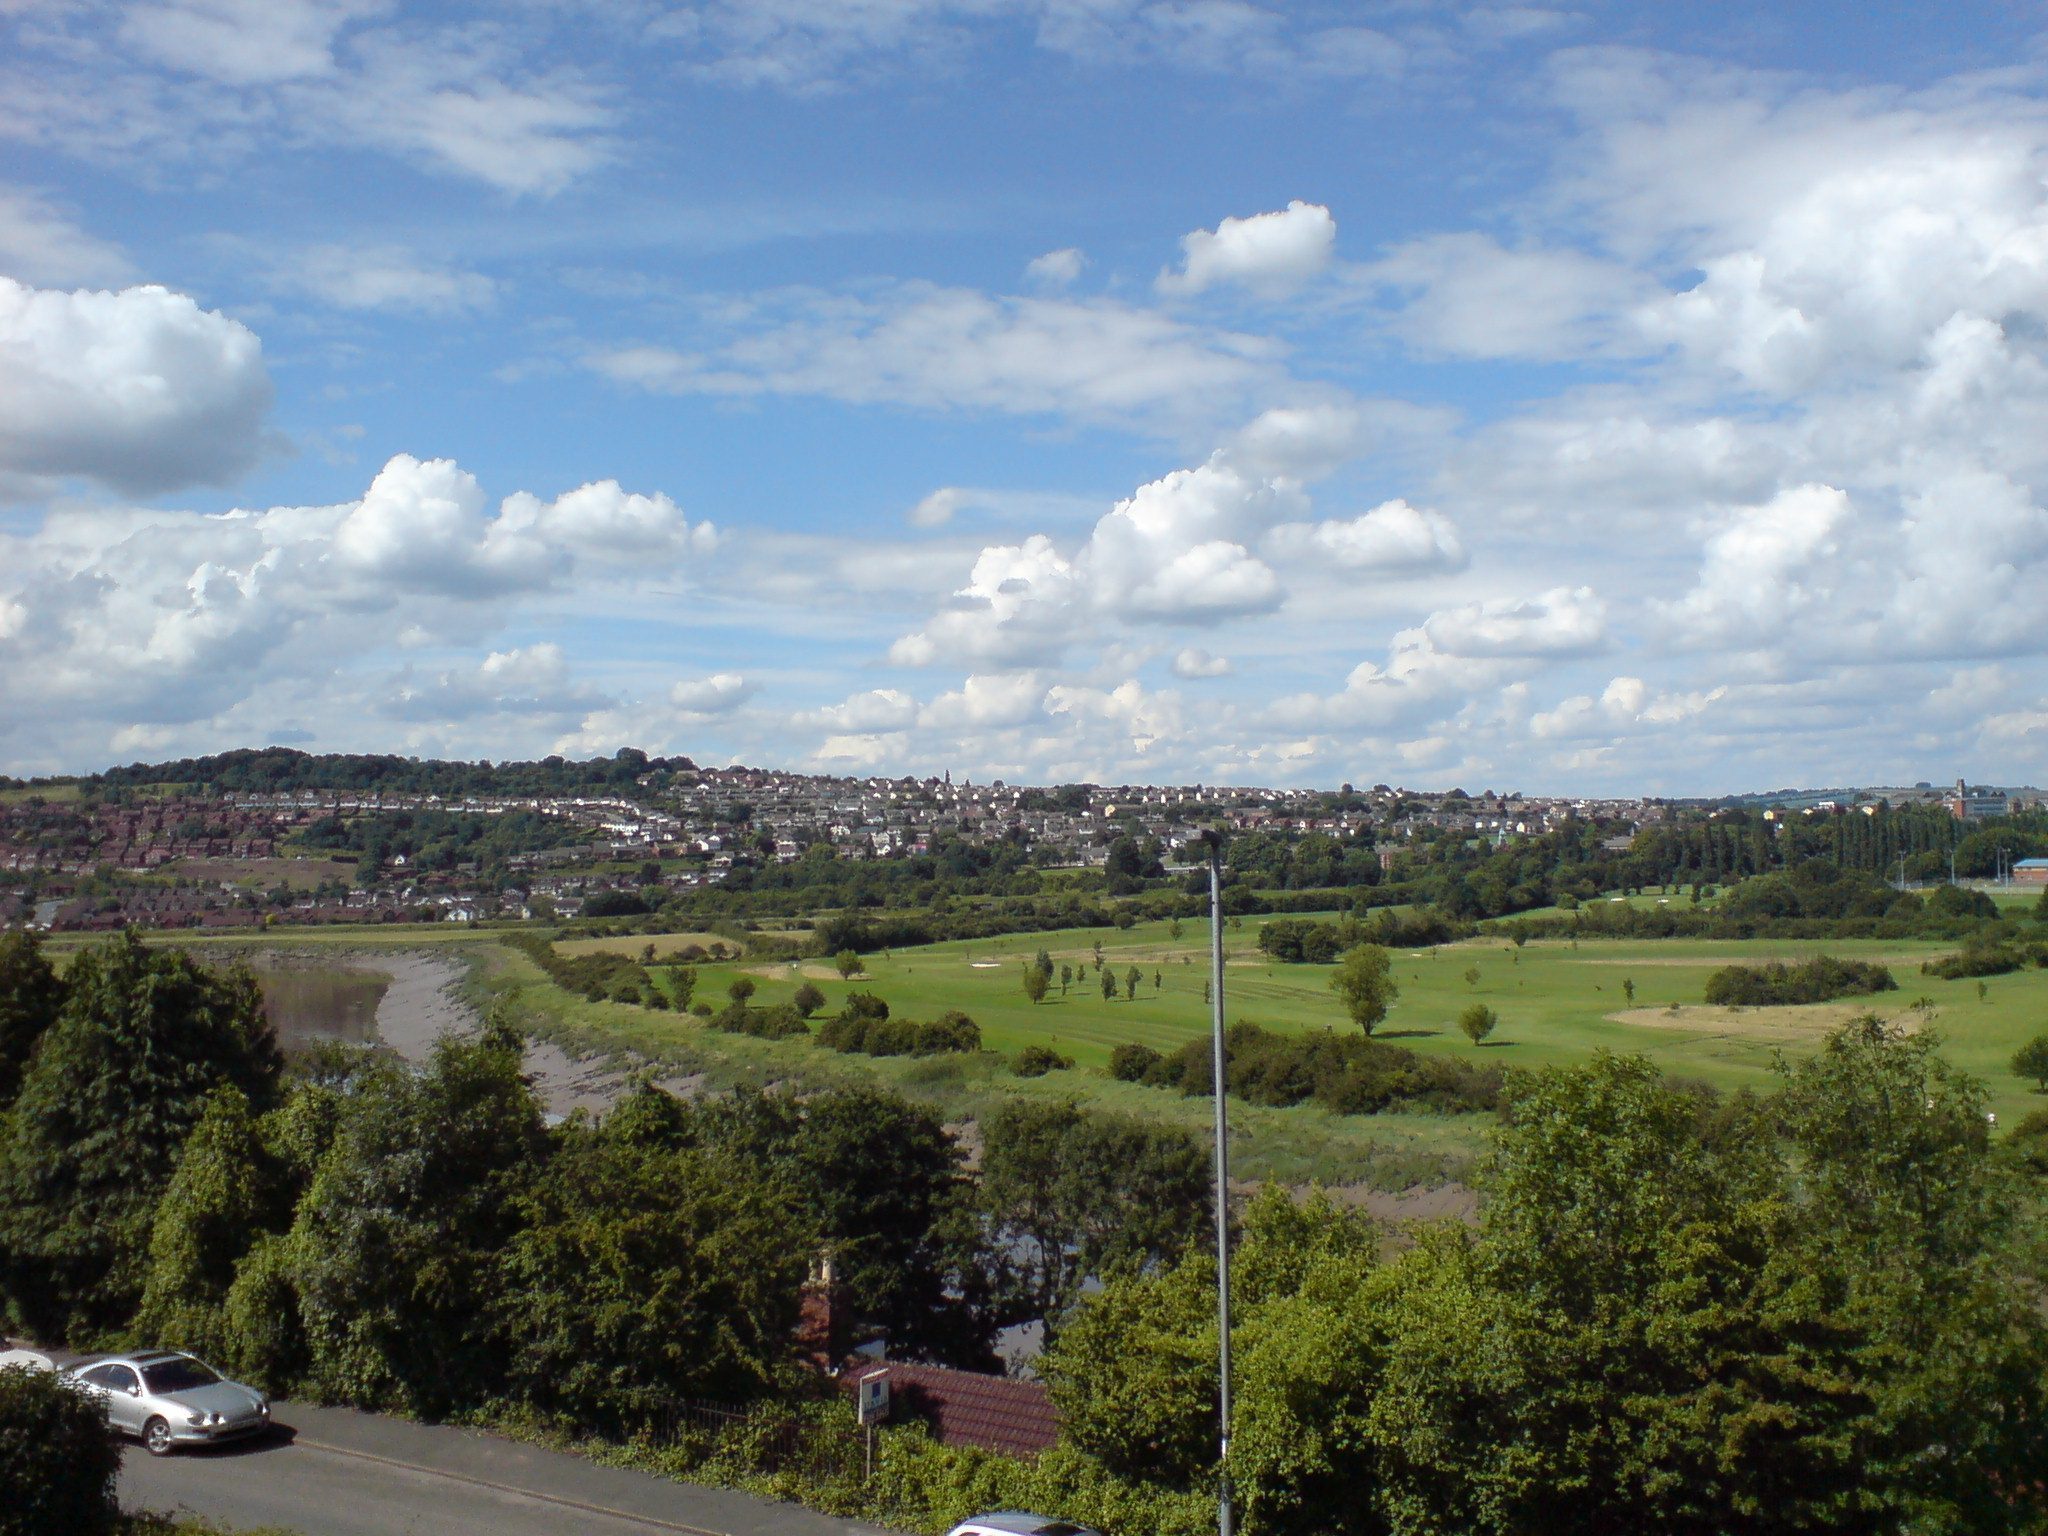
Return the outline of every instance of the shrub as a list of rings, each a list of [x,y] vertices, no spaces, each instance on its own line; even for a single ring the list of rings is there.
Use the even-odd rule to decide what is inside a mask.
[[[0,1502],[0,1536],[98,1536],[117,1530],[116,1480],[122,1454],[100,1402],[62,1383],[53,1373],[0,1369],[0,1473],[4,1473],[8,1493]]]
[[[846,1011],[827,1021],[818,1031],[819,1044],[843,1053],[858,1053],[876,1057],[905,1056],[923,1057],[953,1053],[974,1053],[981,1048],[979,1025],[964,1013],[952,1010],[937,1020],[922,1023],[887,1016],[885,1003],[873,998],[881,1013]]]
[[[1946,979],[1964,979],[2006,974],[2020,969],[2023,962],[2022,955],[2009,946],[1994,942],[1971,944],[1955,954],[1924,963],[1922,973]]]
[[[1251,1103],[1282,1107],[1311,1102],[1337,1113],[1362,1114],[1409,1106],[1452,1111],[1495,1109],[1500,1102],[1501,1074],[1496,1070],[1406,1050],[1360,1035],[1326,1029],[1298,1035],[1282,1035],[1242,1021],[1226,1031],[1228,1092]],[[1159,1060],[1143,1079],[1151,1085],[1177,1087],[1189,1097],[1212,1093],[1213,1074],[1210,1041],[1198,1038]]]
[[[1074,1064],[1071,1058],[1063,1056],[1046,1046],[1034,1044],[1023,1048],[1013,1060],[1011,1068],[1014,1075],[1021,1077],[1040,1077],[1051,1071],[1071,1069]]]
[[[712,1026],[722,1031],[764,1039],[780,1039],[809,1034],[811,1028],[792,1006],[784,1004],[758,1009],[750,1008],[742,1002],[734,1001],[710,1019]]]
[[[1704,995],[1707,1004],[1729,1006],[1779,1006],[1817,1003],[1848,996],[1864,996],[1896,989],[1896,981],[1884,965],[1819,955],[1791,967],[1777,961],[1761,966],[1733,965],[1717,970],[1708,980]]]
[[[1162,1060],[1161,1052],[1141,1043],[1127,1042],[1113,1049],[1109,1068],[1111,1076],[1118,1081],[1131,1082],[1144,1082]]]

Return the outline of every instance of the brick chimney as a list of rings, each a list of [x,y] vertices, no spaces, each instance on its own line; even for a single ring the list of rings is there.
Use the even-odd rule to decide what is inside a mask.
[[[829,1254],[820,1254],[811,1261],[808,1277],[800,1292],[800,1306],[795,1338],[801,1360],[824,1375],[834,1375],[846,1351],[843,1296],[834,1261]]]

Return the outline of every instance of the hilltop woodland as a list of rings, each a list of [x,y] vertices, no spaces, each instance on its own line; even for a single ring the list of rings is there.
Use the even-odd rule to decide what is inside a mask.
[[[825,1508],[936,1532],[977,1506],[1039,1506],[1123,1536],[1213,1529],[1213,1280],[1203,1151],[1176,1131],[1058,1103],[1016,1103],[986,1117],[978,1172],[934,1113],[875,1091],[677,1098],[644,1083],[604,1117],[545,1125],[508,1028],[443,1043],[417,1072],[376,1053],[327,1049],[286,1065],[263,1022],[253,978],[122,936],[82,952],[60,978],[31,939],[0,938],[0,1301],[11,1329],[74,1346],[174,1341],[271,1390],[379,1409],[568,1429],[619,1456],[804,1497]],[[1401,1247],[1329,1198],[1266,1190],[1237,1208],[1238,1390],[1232,1465],[1246,1536],[1529,1532],[2040,1531],[2048,1439],[2041,1198],[2048,1189],[2048,1123],[2034,1122],[1993,1149],[1980,1088],[1947,1066],[1933,1040],[1865,1019],[1844,1026],[1764,1097],[1678,1088],[1633,1057],[1504,1076],[1478,1224],[1423,1226]],[[824,1252],[839,1260],[856,1338],[884,1338],[894,1356],[984,1365],[999,1325],[1042,1319],[1063,1441],[1032,1464],[936,1445],[916,1425],[886,1429],[872,1481],[853,1458],[755,1462],[748,1450],[643,1439],[681,1401],[719,1400],[844,1443],[845,1408],[799,1358],[799,1300],[809,1265]],[[0,1427],[62,1407],[0,1383]]]

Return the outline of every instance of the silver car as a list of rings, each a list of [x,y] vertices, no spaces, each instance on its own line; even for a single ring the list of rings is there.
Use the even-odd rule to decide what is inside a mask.
[[[178,1351],[156,1350],[96,1357],[76,1363],[64,1371],[64,1378],[101,1399],[115,1430],[139,1437],[151,1455],[162,1456],[181,1446],[215,1444],[264,1432],[271,1426],[270,1404],[262,1392],[227,1380],[195,1357]]]

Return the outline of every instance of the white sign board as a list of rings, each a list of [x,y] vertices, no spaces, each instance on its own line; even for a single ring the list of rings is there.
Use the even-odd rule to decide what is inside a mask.
[[[890,1402],[890,1388],[887,1370],[877,1370],[864,1375],[858,1380],[857,1411],[858,1422],[865,1425],[885,1421],[888,1417]]]

